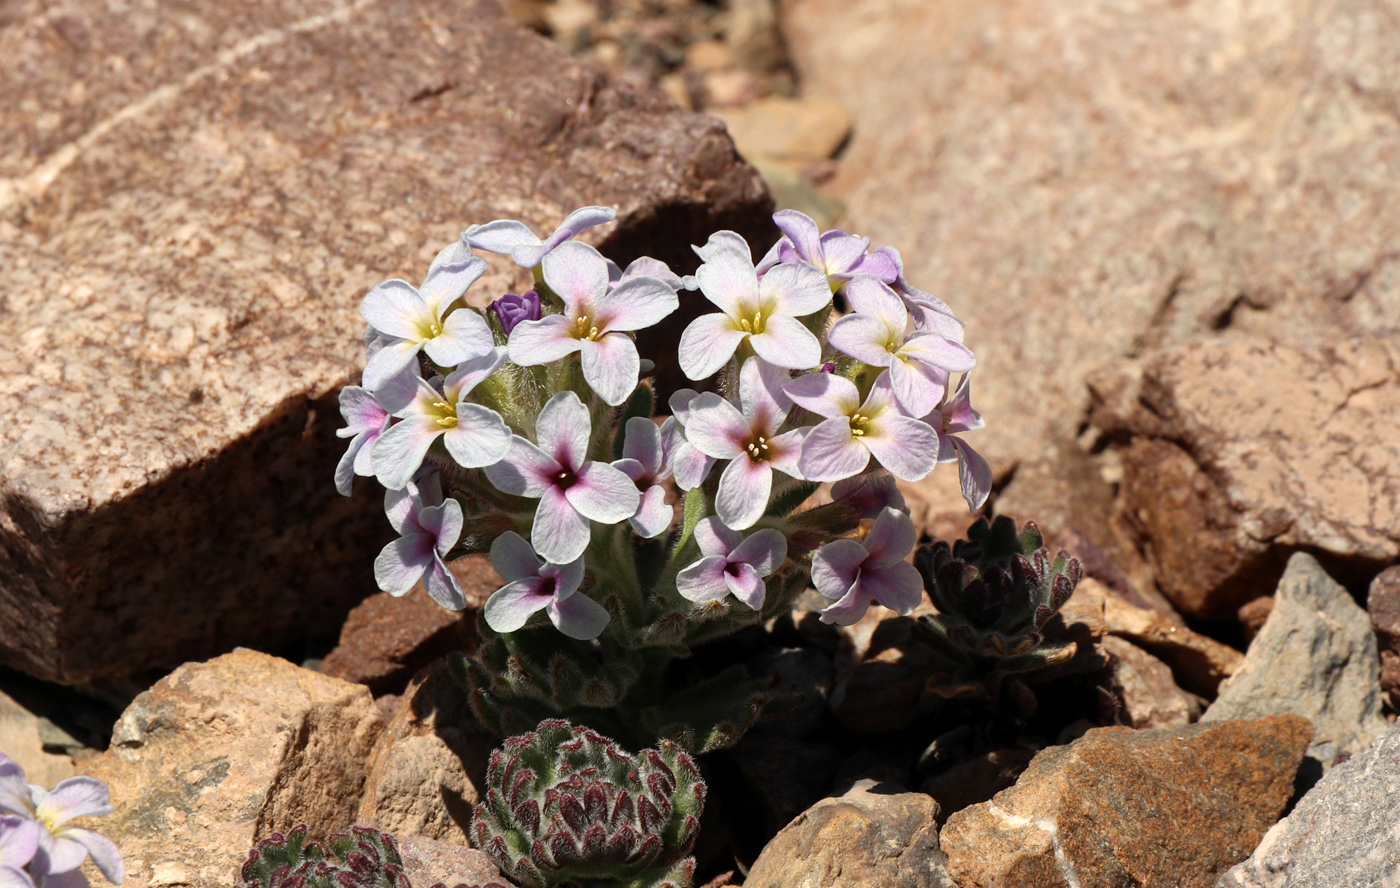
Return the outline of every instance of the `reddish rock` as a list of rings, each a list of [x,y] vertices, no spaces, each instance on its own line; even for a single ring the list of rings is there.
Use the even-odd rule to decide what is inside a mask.
[[[588,237],[623,264],[640,253],[693,264],[688,245],[721,228],[735,228],[765,245],[772,202],[755,171],[739,159],[720,121],[680,110],[661,94],[612,84],[505,17],[492,0],[310,0],[304,3],[155,0],[139,9],[75,0],[56,12],[39,0],[17,0],[0,18],[0,137],[0,380],[0,663],[67,684],[203,658],[241,644],[275,646],[340,623],[348,609],[374,590],[371,560],[391,534],[369,485],[353,500],[337,496],[330,479],[345,442],[336,438],[338,388],[356,379],[364,357],[359,301],[371,285],[394,276],[419,281],[433,256],[470,223],[511,216],[548,231],[580,204],[616,205],[619,222]],[[499,261],[471,293],[480,304],[516,282]],[[643,354],[679,331],[679,318]]]
[[[481,851],[416,835],[411,835],[398,839],[405,873],[411,883],[424,886],[440,884],[451,886],[465,885],[474,888],[507,888],[509,881],[500,874],[499,869],[489,856]]]
[[[951,875],[961,888],[989,888],[993,886],[1101,888],[1128,885],[1154,885],[1209,888],[1227,868],[1246,858],[1269,827],[1277,821],[1293,791],[1294,777],[1312,732],[1306,718],[1291,716],[1149,731],[1118,727],[1094,729],[1068,746],[1056,746],[1039,753],[1014,786],[988,801],[952,815],[939,836]]]
[[[1242,605],[1237,612],[1237,618],[1243,631],[1246,644],[1251,643],[1258,633],[1262,629],[1274,607],[1274,596],[1266,595],[1252,600]]]
[[[1376,637],[1381,661],[1381,685],[1392,710],[1400,710],[1400,564],[1384,571],[1375,578],[1369,588],[1367,608]]]
[[[398,599],[383,592],[372,596],[352,610],[343,626],[339,644],[324,660],[320,670],[328,675],[369,686],[375,696],[400,693],[415,673],[451,652],[469,651],[475,642],[476,615],[485,602],[504,583],[483,554],[456,559],[448,566],[461,584],[469,606],[461,613],[445,610],[427,595],[420,581],[408,594]]]
[[[1183,727],[1198,720],[1203,712],[1198,698],[1184,691],[1176,684],[1170,668],[1162,661],[1122,638],[1107,636],[1103,641],[1105,651],[1111,655],[1115,688],[1121,697],[1127,722],[1133,728],[1146,729]]]
[[[1214,698],[1221,682],[1236,672],[1244,659],[1244,654],[1207,636],[1194,632],[1179,619],[1156,610],[1139,608],[1111,595],[1105,598],[1105,618],[1109,633],[1126,639],[1143,648],[1169,665],[1178,684],[1186,690],[1206,698]],[[1094,582],[1086,579],[1081,585]]]

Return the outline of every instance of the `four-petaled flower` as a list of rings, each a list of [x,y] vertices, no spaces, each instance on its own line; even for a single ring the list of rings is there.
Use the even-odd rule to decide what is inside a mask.
[[[522,536],[508,531],[499,536],[492,544],[490,555],[492,565],[508,583],[488,598],[483,611],[486,622],[495,632],[512,632],[523,627],[533,613],[543,609],[558,631],[571,638],[582,640],[597,638],[611,618],[604,607],[585,595],[576,594],[584,576],[584,561],[581,557],[563,565],[542,561]]]
[[[666,503],[664,481],[671,476],[667,439],[678,440],[678,435],[663,436],[662,431],[650,418],[632,416],[625,425],[622,457],[611,464],[628,475],[641,492],[641,499],[636,513],[629,520],[635,531],[644,538],[654,538],[665,532],[670,526],[675,509]]]
[[[993,479],[991,470],[987,462],[956,434],[983,428],[986,422],[970,405],[970,373],[963,376],[956,391],[947,396],[925,419],[938,435],[939,445],[938,462],[943,463],[958,462],[962,492],[971,510],[975,511],[983,505],[990,493]]]
[[[705,603],[722,600],[727,594],[732,594],[752,610],[761,609],[765,598],[766,588],[763,578],[777,570],[786,558],[787,540],[781,532],[771,528],[761,529],[745,538],[743,534],[728,527],[714,516],[699,521],[694,530],[694,536],[702,554],[701,558],[679,572],[676,583],[679,594],[692,602]]]
[[[852,280],[846,288],[846,296],[854,312],[839,319],[828,332],[828,340],[833,347],[870,366],[887,367],[894,394],[900,405],[911,416],[922,416],[934,409],[945,392],[949,373],[967,371],[975,365],[976,358],[961,342],[962,328],[954,318],[935,314],[941,328],[910,331],[910,315],[896,293],[874,277],[862,276]]]
[[[899,411],[886,373],[879,375],[863,402],[855,384],[846,378],[826,373],[814,373],[792,380],[784,389],[793,402],[827,419],[808,431],[802,446],[799,468],[806,479],[814,481],[836,481],[856,475],[865,469],[872,455],[893,475],[905,481],[920,480],[935,468],[938,454],[938,436],[925,422],[906,416]]]
[[[371,457],[373,445],[393,421],[391,416],[368,389],[358,386],[344,386],[339,395],[340,412],[348,425],[336,431],[337,437],[351,437],[350,444],[337,465],[335,473],[336,490],[343,496],[351,496],[354,475],[374,476]]]
[[[489,350],[493,344],[489,326],[476,311],[463,307],[454,309],[454,305],[486,270],[486,264],[479,258],[471,257],[460,263],[441,265],[430,271],[421,288],[415,288],[406,281],[395,279],[379,284],[362,300],[361,313],[372,328],[380,334],[380,345],[373,350],[363,373],[363,387],[373,391],[409,366],[421,350],[439,367],[451,367]]]
[[[88,883],[78,869],[89,856],[100,872],[111,882],[119,884],[124,880],[125,867],[119,851],[112,841],[90,830],[70,825],[70,821],[82,816],[100,816],[112,812],[107,786],[91,777],[73,777],[62,781],[51,791],[26,783],[23,769],[7,756],[0,754],[0,809],[39,826],[28,869],[39,888],[80,888]],[[27,850],[28,840],[20,837],[5,853],[20,857]],[[3,871],[10,865],[7,857],[0,866],[0,878],[7,878]],[[8,832],[5,824],[0,824],[0,830]]]
[[[908,516],[892,508],[886,508],[880,514],[863,540],[840,539],[826,544],[813,555],[811,574],[813,584],[819,593],[836,601],[821,612],[821,622],[851,625],[859,621],[866,612],[872,600],[902,615],[908,615],[919,604],[924,589],[918,569],[904,560],[917,541],[917,532]]]
[[[636,515],[641,496],[629,476],[608,463],[586,459],[592,429],[589,410],[574,392],[567,391],[554,394],[536,419],[536,446],[517,434],[505,459],[485,469],[491,483],[505,493],[539,499],[531,531],[532,548],[546,561],[563,565],[582,556],[591,538],[590,520],[614,524]]]
[[[458,541],[465,522],[461,505],[454,499],[443,499],[439,475],[432,471],[415,484],[411,483],[401,490],[386,491],[385,510],[392,526],[402,536],[384,547],[374,563],[375,577],[380,589],[397,598],[406,594],[421,578],[428,593],[437,603],[449,610],[461,610],[468,604],[460,585],[445,563],[444,558]]]
[[[415,368],[391,380],[377,393],[382,403],[400,420],[380,435],[372,450],[372,463],[377,479],[388,489],[402,489],[422,465],[425,456],[435,440],[441,436],[448,452],[457,463],[466,468],[480,468],[499,461],[510,450],[512,434],[498,413],[485,406],[468,402],[467,398],[475,386],[498,370],[505,360],[505,349],[493,348],[487,354],[468,359],[442,381],[441,391],[418,374]]]
[[[612,221],[616,218],[616,209],[599,206],[589,206],[573,211],[547,239],[541,240],[522,223],[516,220],[497,220],[481,225],[471,225],[462,235],[462,240],[471,247],[494,253],[510,255],[513,261],[522,268],[532,269],[540,265],[545,256],[562,244],[589,228]]]
[[[815,221],[801,212],[783,209],[773,215],[773,221],[784,234],[757,265],[761,275],[780,263],[802,261],[814,266],[827,276],[830,288],[833,292],[857,275],[872,275],[887,283],[895,282],[898,270],[888,256],[880,252],[867,253],[870,240],[838,229],[821,233]]]
[[[701,393],[690,402],[685,432],[687,440],[699,451],[714,458],[731,460],[721,475],[715,500],[716,512],[726,525],[737,530],[747,529],[761,517],[767,506],[772,487],[772,471],[776,469],[796,478],[801,478],[798,462],[805,429],[797,429],[778,435],[791,407],[791,401],[782,389],[789,380],[787,372],[750,357],[740,370],[740,409],[713,392]]]
[[[746,341],[756,355],[776,366],[791,369],[810,369],[821,363],[821,348],[816,336],[797,319],[821,310],[831,300],[831,292],[822,273],[802,262],[774,266],[760,281],[748,253],[733,246],[721,246],[712,251],[696,273],[699,289],[722,312],[703,315],[691,322],[683,332],[679,346],[679,364],[689,379],[697,380],[712,376],[732,357],[740,344]]]
[[[511,360],[522,367],[550,363],[580,351],[584,380],[608,405],[621,405],[637,385],[641,361],[634,342],[628,333],[656,324],[679,306],[675,289],[655,278],[643,275],[627,278],[609,290],[607,261],[593,248],[577,241],[563,244],[542,259],[543,282],[565,303],[565,313],[519,323],[511,334],[508,345]]]

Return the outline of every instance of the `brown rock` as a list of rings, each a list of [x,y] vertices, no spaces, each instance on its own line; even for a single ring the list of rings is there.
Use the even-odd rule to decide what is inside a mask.
[[[584,203],[617,205],[620,222],[590,238],[623,264],[641,253],[690,264],[689,244],[730,227],[763,241],[771,231],[769,195],[717,121],[678,110],[662,95],[611,84],[506,18],[493,1],[321,0],[291,4],[158,0],[142,13],[79,0],[52,16],[39,0],[18,0],[0,19],[0,103],[0,339],[0,410],[7,418],[0,444],[0,663],[68,684],[198,658],[241,644],[276,645],[338,622],[373,586],[370,561],[389,533],[374,494],[343,500],[329,482],[340,451],[336,390],[355,379],[364,357],[358,303],[370,286],[391,276],[420,280],[434,254],[470,223],[513,216],[542,229]],[[477,302],[492,299],[517,281],[501,262],[471,293]],[[672,343],[685,318],[649,335]]]
[[[849,136],[851,125],[851,114],[839,104],[819,99],[766,98],[740,108],[720,110],[715,113],[726,125],[739,151],[746,157],[758,157],[800,164],[810,163],[830,158],[836,154]]]
[[[924,689],[928,677],[947,662],[919,637],[918,618],[923,614],[918,611],[909,616],[881,615],[884,619],[867,614],[866,619],[872,622],[869,644],[847,679],[839,682],[832,698],[834,713],[841,726],[856,733],[885,733],[909,726],[938,706],[937,699],[927,699]],[[923,613],[933,612],[927,605],[920,605]]]
[[[1248,856],[1270,825],[1276,822],[1292,792],[1294,777],[1312,732],[1307,720],[1295,715],[1147,732],[1118,727],[1095,729],[1070,745],[1050,748],[1037,755],[1015,786],[986,803],[965,809],[949,818],[940,838],[952,876],[962,888],[1011,885],[1093,887],[1130,885],[1210,886],[1225,869]]]
[[[383,725],[367,690],[263,654],[241,649],[206,662],[182,666],[135,699],[115,726],[110,750],[83,763],[82,772],[107,782],[116,810],[102,821],[100,830],[119,845],[127,866],[126,888],[176,885],[221,888],[234,880],[253,843],[271,834],[306,822],[315,838],[351,825],[364,786],[366,761]]]
[[[441,883],[449,887],[461,885],[483,888],[507,888],[509,881],[501,875],[498,868],[489,856],[480,851],[412,834],[399,840],[405,873],[411,883],[426,887]]]
[[[403,695],[401,705],[367,759],[365,788],[356,821],[373,825],[397,835],[414,834],[460,846],[469,846],[468,832],[472,810],[479,800],[489,755],[500,739],[488,733],[474,718],[467,703],[466,693],[454,680],[445,660],[440,660],[417,675]]]
[[[1105,618],[1109,634],[1119,636],[1143,648],[1169,665],[1178,684],[1186,690],[1203,697],[1214,698],[1221,682],[1236,672],[1244,660],[1244,653],[1191,630],[1182,622],[1159,611],[1136,607],[1114,596],[1105,596]],[[1085,579],[1080,585],[1095,582]]]
[[[1369,588],[1367,608],[1376,637],[1381,661],[1381,686],[1392,710],[1400,710],[1400,564],[1385,570],[1374,579]]]
[[[1174,681],[1171,669],[1164,662],[1125,640],[1114,636],[1109,636],[1103,639],[1104,650],[1112,656],[1114,683],[1122,698],[1128,723],[1131,727],[1141,729],[1180,728],[1199,720],[1202,710],[1198,698],[1182,690]]]
[[[924,793],[905,792],[893,785],[862,781],[840,797],[824,799],[795,819],[766,846],[744,881],[745,888],[942,888],[955,888],[946,871],[946,861],[939,847],[935,802]]]
[[[941,829],[951,815],[970,806],[988,801],[997,793],[1014,785],[1036,754],[1037,750],[1014,748],[990,751],[928,778],[923,782],[922,790],[933,797],[937,803],[937,821]]]
[[[1333,347],[1303,350],[1259,342],[1195,344],[1157,353],[1143,367],[1138,403],[1127,416],[1112,415],[1137,437],[1124,453],[1125,480],[1120,506],[1136,530],[1164,592],[1187,614],[1207,618],[1233,617],[1241,603],[1270,592],[1289,554],[1301,547],[1328,559],[1333,568],[1369,576],[1382,564],[1400,558],[1400,495],[1395,466],[1400,465],[1400,439],[1389,431],[1400,421],[1400,348],[1385,337],[1355,338]]]
[[[1269,617],[1274,605],[1274,597],[1265,595],[1241,605],[1237,612],[1237,618],[1241,625],[1246,644],[1252,642]]]
[[[52,789],[58,782],[74,775],[74,761],[66,754],[49,752],[43,741],[44,721],[7,694],[0,692],[0,750],[25,769],[27,782]]]
[[[342,626],[340,642],[323,661],[320,671],[344,680],[365,684],[377,695],[401,692],[414,674],[451,652],[468,651],[475,643],[476,614],[486,601],[504,583],[483,554],[457,558],[448,566],[460,583],[469,605],[463,612],[448,611],[429,598],[420,581],[407,595],[398,599],[384,592],[372,596],[353,609]]]

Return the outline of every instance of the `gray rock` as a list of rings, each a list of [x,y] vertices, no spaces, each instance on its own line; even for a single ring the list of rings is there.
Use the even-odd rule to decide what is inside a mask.
[[[1376,886],[1392,888],[1400,884],[1400,729],[1393,728],[1377,742],[1331,770],[1296,806],[1291,814],[1268,831],[1252,855],[1226,873],[1217,884],[1217,888],[1335,888],[1339,886]]]
[[[439,883],[449,886],[467,885],[473,888],[505,888],[512,883],[500,874],[498,868],[488,855],[480,851],[421,836],[414,835],[399,839],[405,874],[413,884],[426,888]]]
[[[1384,733],[1387,725],[1381,714],[1378,654],[1369,616],[1353,600],[1347,590],[1331,579],[1311,555],[1294,553],[1276,592],[1274,609],[1247,652],[1244,662],[1202,717],[1203,722],[1256,718],[1287,713],[1302,715],[1312,722],[1316,731],[1307,755],[1321,763],[1324,770],[1330,767],[1338,754],[1359,752]]]
[[[947,873],[947,861],[939,847],[935,803],[927,794],[904,791],[901,787],[862,780],[840,797],[824,799],[797,817],[767,845],[750,870],[743,886],[750,888],[957,888]]]

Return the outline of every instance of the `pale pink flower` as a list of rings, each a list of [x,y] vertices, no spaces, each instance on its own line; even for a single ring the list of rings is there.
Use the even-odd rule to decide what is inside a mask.
[[[690,403],[685,431],[687,440],[700,452],[717,459],[731,460],[722,473],[715,499],[716,512],[726,525],[737,530],[746,529],[759,519],[767,507],[772,487],[772,472],[776,469],[796,478],[802,478],[798,464],[805,428],[778,434],[791,407],[791,401],[782,389],[789,380],[787,373],[756,358],[749,358],[740,370],[740,408],[713,393],[701,393]]]
[[[814,220],[796,210],[781,210],[773,215],[774,222],[784,234],[757,265],[759,273],[764,274],[779,263],[802,261],[812,265],[827,276],[830,290],[834,291],[857,275],[872,275],[887,283],[895,282],[897,270],[889,257],[879,252],[868,253],[869,238],[853,235],[838,229],[822,233]]]
[[[493,253],[510,255],[513,261],[522,268],[533,269],[553,250],[589,228],[612,221],[616,218],[616,209],[599,206],[589,206],[573,211],[548,238],[541,240],[527,226],[516,220],[496,220],[483,224],[470,226],[462,235],[462,241],[472,247]]]
[[[35,821],[12,815],[0,815],[0,888],[35,888],[33,881],[24,868],[34,857],[38,849],[42,827]]]
[[[566,564],[582,556],[591,538],[590,519],[613,525],[636,515],[641,497],[629,476],[610,464],[586,459],[591,433],[590,412],[574,392],[566,391],[555,394],[536,418],[536,445],[516,434],[507,457],[485,470],[489,481],[504,493],[539,499],[531,532],[532,547],[543,559],[555,564]]]
[[[392,421],[391,415],[368,389],[358,386],[344,386],[339,395],[339,407],[347,426],[336,431],[337,437],[351,437],[350,444],[337,465],[335,473],[336,490],[343,496],[351,496],[354,475],[369,477],[374,475],[371,458],[372,447],[382,433],[388,429]]]
[[[641,491],[641,500],[636,513],[629,520],[634,530],[643,538],[655,538],[668,530],[674,516],[674,508],[666,503],[664,482],[672,476],[666,438],[651,419],[644,417],[631,417],[625,425],[622,457],[611,464],[625,473]],[[673,434],[669,440],[677,440]]]
[[[742,533],[727,526],[716,517],[708,517],[697,523],[693,533],[702,557],[678,573],[676,583],[679,594],[691,602],[704,603],[719,601],[731,593],[752,610],[761,609],[766,595],[766,586],[763,579],[778,569],[786,558],[787,540],[780,531],[770,528],[759,530],[745,538]]]
[[[564,565],[542,561],[522,536],[508,530],[492,543],[490,555],[492,565],[507,583],[487,600],[482,613],[487,623],[495,632],[506,633],[521,629],[533,614],[542,610],[559,631],[570,638],[585,640],[599,637],[611,617],[604,607],[585,595],[577,593],[586,572],[582,556]]]
[[[83,886],[88,883],[78,870],[89,857],[105,878],[118,885],[124,880],[125,866],[119,851],[112,841],[94,831],[70,825],[74,819],[86,816],[101,816],[112,812],[108,790],[102,781],[89,777],[74,777],[63,780],[50,791],[26,782],[23,768],[7,756],[0,754],[0,809],[37,824],[38,830],[27,870],[36,884]],[[5,852],[16,860],[28,850],[29,836],[19,836]],[[0,875],[11,864],[0,859]],[[13,873],[1,876],[13,879]]]
[[[925,419],[939,436],[939,463],[958,462],[962,492],[972,511],[977,511],[986,501],[991,491],[993,476],[988,463],[957,435],[963,432],[978,430],[985,426],[984,419],[970,405],[970,373],[964,375],[956,391],[947,396]]]
[[[402,536],[384,547],[374,563],[375,577],[380,589],[396,597],[404,596],[421,578],[430,597],[445,609],[456,611],[466,607],[467,601],[458,581],[448,568],[444,559],[459,539],[464,525],[462,506],[454,499],[444,499],[438,474],[430,472],[401,490],[386,491],[385,512],[392,526]]]
[[[550,363],[576,352],[580,353],[584,378],[595,392],[610,406],[621,405],[636,387],[640,370],[640,359],[634,340],[626,333],[654,325],[675,310],[679,305],[675,289],[653,277],[641,275],[623,280],[610,290],[606,260],[593,248],[577,241],[562,244],[543,258],[542,267],[543,280],[565,304],[565,313],[519,323],[510,334],[508,346],[511,361],[523,367]]]
[[[938,436],[926,423],[901,414],[889,382],[889,374],[880,374],[863,402],[854,383],[847,378],[826,373],[814,373],[792,380],[784,389],[793,402],[827,419],[810,430],[803,443],[799,466],[805,479],[816,481],[837,481],[864,472],[872,454],[890,473],[903,480],[914,481],[924,478],[937,464]]]
[[[873,254],[881,254],[887,257],[897,272],[894,281],[885,280],[904,302],[914,319],[916,326],[921,328],[942,329],[943,321],[938,315],[957,320],[950,306],[941,299],[909,284],[904,275],[904,268],[900,252],[893,246],[882,246],[873,251]]]
[[[689,408],[700,393],[689,389],[681,389],[671,395],[668,402],[672,415],[666,419],[662,426],[663,444],[668,452],[673,476],[681,490],[688,491],[702,485],[716,460],[696,449],[684,436],[684,427],[689,418]]]
[[[813,584],[819,593],[836,602],[822,610],[821,622],[851,625],[859,621],[873,600],[903,616],[911,613],[922,599],[923,585],[919,571],[904,560],[917,542],[917,532],[908,516],[892,508],[887,508],[880,513],[864,540],[840,539],[826,544],[813,555],[811,575]]]

